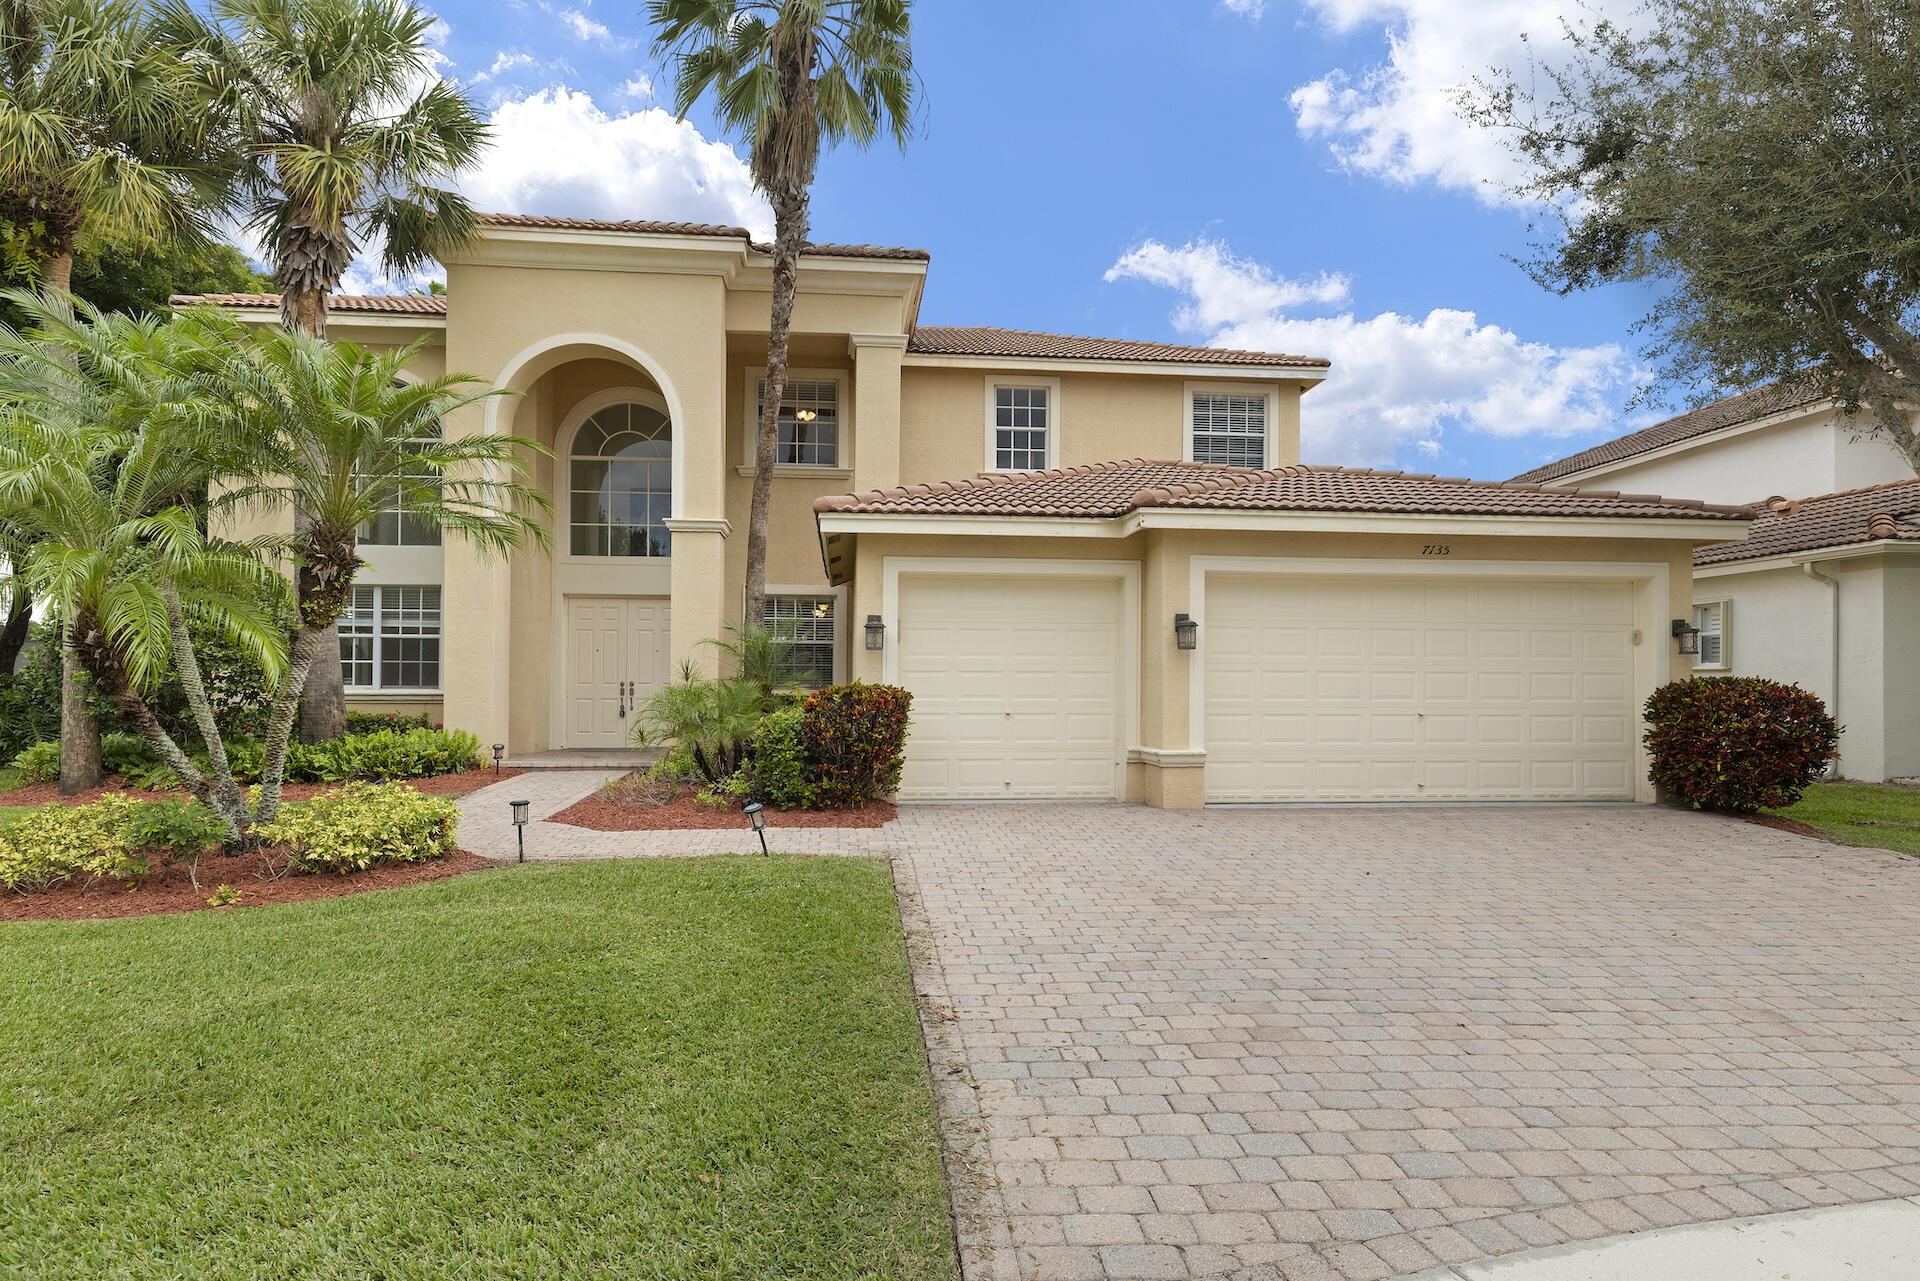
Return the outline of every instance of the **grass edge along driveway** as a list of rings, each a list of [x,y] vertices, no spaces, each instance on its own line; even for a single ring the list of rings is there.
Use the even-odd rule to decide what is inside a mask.
[[[1895,784],[1833,782],[1813,784],[1796,805],[1766,812],[1808,824],[1826,838],[1847,845],[1884,848],[1911,854],[1920,854],[1920,788]]]
[[[204,1278],[942,1278],[956,1275],[933,1103],[888,869],[877,859],[719,857],[498,869],[421,887],[297,905],[106,922],[0,925],[0,1065],[0,1203],[9,1206],[0,1275]]]

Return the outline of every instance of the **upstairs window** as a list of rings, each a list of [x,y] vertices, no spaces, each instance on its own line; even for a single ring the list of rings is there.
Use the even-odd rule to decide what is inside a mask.
[[[397,495],[380,494],[375,497],[383,508],[376,517],[361,528],[357,540],[364,545],[383,547],[414,546],[441,546],[441,530],[399,509]],[[439,487],[437,475],[422,466],[419,470],[408,470],[409,479],[433,482],[436,491]],[[378,483],[363,475],[359,481],[364,488],[372,488]],[[432,439],[439,439],[437,429]]]
[[[838,401],[839,383],[832,379],[790,378],[785,383],[778,419],[775,461],[778,466],[838,468],[839,464],[840,418]],[[766,381],[763,377],[756,382],[754,431],[758,429],[759,417],[764,408]]]
[[[1191,398],[1192,457],[1195,462],[1258,469],[1266,466],[1267,398],[1259,394],[1196,393]]]
[[[783,669],[784,676],[794,684],[817,688],[833,683],[835,671],[836,639],[835,598],[830,596],[768,596],[765,601],[762,622],[789,640],[790,648]]]
[[[1700,668],[1723,668],[1727,666],[1726,602],[1709,602],[1695,605],[1693,624],[1698,630],[1698,653],[1695,665]]]
[[[672,537],[665,523],[672,515],[672,431],[667,415],[648,405],[619,402],[596,411],[575,433],[569,460],[570,550],[576,556],[617,557],[669,557]]]
[[[1045,385],[1018,385],[996,384],[991,387],[991,469],[999,471],[1028,471],[1043,470],[1050,466],[1050,436],[1054,411],[1053,387]]]

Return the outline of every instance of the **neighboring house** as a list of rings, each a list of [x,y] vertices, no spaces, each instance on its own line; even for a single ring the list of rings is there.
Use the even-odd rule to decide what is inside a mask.
[[[1836,774],[1869,781],[1920,775],[1920,479],[1894,447],[1851,428],[1832,399],[1805,385],[1773,384],[1716,403],[1522,474],[1516,481],[1573,484],[1595,492],[1652,490],[1760,506],[1751,534],[1743,542],[1703,547],[1696,552],[1693,625],[1700,629],[1697,671],[1762,676],[1792,682],[1821,695],[1844,727]]]
[[[797,674],[813,680],[894,680],[915,694],[904,797],[1130,799],[1180,807],[1223,800],[1651,799],[1636,710],[1651,689],[1688,668],[1669,631],[1691,602],[1694,548],[1744,537],[1749,512],[1688,501],[1604,498],[1559,489],[1299,466],[1300,398],[1328,369],[1312,357],[919,323],[928,256],[916,250],[818,245],[804,255],[771,513],[769,621],[798,627]],[[342,645],[355,703],[425,708],[517,751],[622,745],[639,705],[686,661],[711,670],[714,638],[741,620],[751,463],[770,295],[770,255],[738,228],[495,215],[477,245],[449,263],[446,297],[337,298],[330,334],[379,345],[425,337],[418,371],[465,370],[518,394],[459,412],[445,430],[514,432],[545,447],[532,476],[555,500],[552,545],[492,561],[396,522],[373,530]],[[271,296],[212,299],[271,324]]]

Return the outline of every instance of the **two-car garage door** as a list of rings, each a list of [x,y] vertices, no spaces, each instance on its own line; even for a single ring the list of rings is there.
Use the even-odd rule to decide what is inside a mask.
[[[1625,582],[1313,575],[1300,577],[1224,576],[1209,578],[1205,610],[1204,726],[1209,801],[1600,800],[1633,797],[1633,587]]]
[[[1635,779],[1635,585],[1625,581],[1443,575],[1415,578],[1359,573],[1268,574],[1210,572],[1194,605],[1201,622],[1201,651],[1165,665],[1165,679],[1186,682],[1189,664],[1200,664],[1199,739],[1205,750],[1206,798],[1211,802],[1589,800],[1632,799]],[[1104,799],[1116,797],[1139,677],[1131,596],[1115,578],[979,573],[902,574],[897,596],[896,677],[916,698],[901,795],[910,799]],[[1166,622],[1149,620],[1144,644],[1167,644]]]

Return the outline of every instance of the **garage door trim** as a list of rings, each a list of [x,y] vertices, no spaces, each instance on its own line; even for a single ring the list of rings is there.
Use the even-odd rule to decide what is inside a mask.
[[[885,556],[882,563],[882,620],[887,630],[883,660],[883,679],[890,684],[899,683],[901,577],[936,577],[962,575],[1009,576],[1117,581],[1121,592],[1119,624],[1119,693],[1118,738],[1115,745],[1115,797],[1124,796],[1127,752],[1140,741],[1141,564],[1137,561],[979,557],[923,557]]]
[[[1633,624],[1640,639],[1633,652],[1634,705],[1637,709],[1654,690],[1669,680],[1672,664],[1666,617],[1670,606],[1669,567],[1661,562],[1487,561],[1439,556],[1395,559],[1346,558],[1194,556],[1190,564],[1190,610],[1200,623],[1198,649],[1189,655],[1189,745],[1204,750],[1206,742],[1205,691],[1207,628],[1206,593],[1208,575],[1295,577],[1310,575],[1335,575],[1389,578],[1519,578],[1535,580],[1601,580],[1630,582],[1634,585]],[[1634,800],[1651,802],[1656,797],[1647,776],[1648,763],[1638,733],[1634,734]]]

